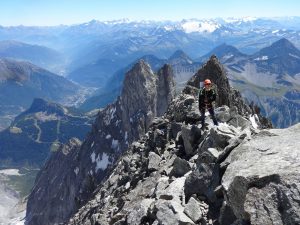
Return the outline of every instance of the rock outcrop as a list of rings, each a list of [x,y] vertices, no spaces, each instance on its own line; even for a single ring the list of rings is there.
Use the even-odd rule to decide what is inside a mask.
[[[46,166],[42,169],[28,200],[26,223],[39,225],[44,224],[57,224],[65,221],[83,205],[92,195],[94,190],[106,175],[109,169],[134,140],[138,140],[148,129],[151,124],[154,117],[162,115],[173,98],[175,93],[173,75],[170,67],[166,65],[155,74],[151,69],[149,65],[143,61],[139,61],[126,75],[122,93],[115,103],[109,105],[99,113],[90,133],[80,147],[69,148],[67,155],[62,153],[64,148],[53,154],[46,164]],[[58,162],[62,163],[59,167],[55,166]]]
[[[222,179],[222,184],[226,193],[226,202],[232,209],[238,219],[246,221],[250,220],[252,225],[269,224],[300,224],[300,163],[299,158],[300,154],[300,150],[297,146],[300,138],[300,123],[282,130],[276,129],[271,129],[267,131],[262,131],[252,136],[252,139],[236,147],[224,162],[228,166]]]

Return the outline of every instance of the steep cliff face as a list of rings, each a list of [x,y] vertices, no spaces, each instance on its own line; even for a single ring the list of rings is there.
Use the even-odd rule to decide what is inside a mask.
[[[109,169],[123,152],[130,145],[132,141],[137,140],[145,133],[151,124],[154,117],[162,115],[167,106],[174,97],[174,88],[173,75],[170,67],[166,65],[155,75],[149,65],[143,61],[139,61],[126,75],[123,88],[122,93],[115,103],[108,105],[104,110],[100,111],[90,133],[80,148],[71,148],[67,154],[62,154],[61,151],[53,154],[40,174],[49,174],[49,176],[40,175],[28,200],[26,220],[26,224],[54,224],[63,222],[69,218],[83,204],[92,196],[93,192],[106,175]],[[57,160],[64,163],[60,166],[56,167]]]
[[[159,70],[157,75],[155,75],[148,64],[142,60],[134,66],[132,70],[127,73],[124,82],[124,87],[119,101],[122,107],[122,112],[121,119],[125,132],[127,131],[127,136],[130,142],[142,136],[149,127],[152,121],[155,116],[161,116],[166,110],[175,93],[173,75],[170,66],[166,65]]]
[[[132,144],[126,153],[118,160],[110,174],[96,189],[94,197],[77,212],[67,224],[74,225],[80,224],[87,225],[154,224],[164,224],[168,225],[181,224],[247,225],[252,224],[258,225],[267,224],[299,224],[300,220],[299,201],[300,186],[299,175],[299,153],[296,142],[300,137],[300,129],[299,124],[284,130],[269,129],[261,130],[260,117],[246,112],[241,115],[243,105],[221,106],[216,109],[216,116],[220,122],[219,126],[214,126],[211,120],[207,119],[209,126],[209,130],[203,132],[199,123],[199,113],[197,109],[197,96],[192,93],[193,88],[187,87],[188,93],[183,92],[175,98],[169,106],[167,114],[162,117],[155,119],[145,136]],[[219,64],[214,58],[207,63],[213,65],[217,68]],[[201,70],[208,70],[205,65]]]

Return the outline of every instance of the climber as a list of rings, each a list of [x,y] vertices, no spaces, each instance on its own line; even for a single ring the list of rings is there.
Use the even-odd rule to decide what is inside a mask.
[[[217,119],[216,119],[213,106],[213,103],[216,99],[216,94],[215,90],[211,87],[212,82],[208,79],[207,78],[204,82],[204,88],[200,90],[199,95],[199,110],[201,114],[200,121],[201,119],[202,129],[204,129],[205,115],[205,109],[207,108],[211,116],[214,123],[214,125],[218,125]]]

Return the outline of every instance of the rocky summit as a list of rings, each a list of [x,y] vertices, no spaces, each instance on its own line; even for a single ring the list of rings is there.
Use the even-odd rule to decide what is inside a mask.
[[[300,123],[286,129],[272,129],[269,120],[256,113],[255,107],[246,105],[238,92],[230,87],[224,69],[215,56],[211,58],[191,79],[183,91],[171,101],[165,114],[152,120],[146,132],[133,142],[108,170],[107,176],[95,183],[96,176],[89,175],[89,182],[97,185],[90,189],[89,199],[75,212],[74,207],[61,223],[72,225],[122,225],[128,224],[137,225],[144,224],[167,225],[183,224],[243,225],[284,224],[295,225],[300,223],[300,189],[299,170],[300,154],[297,145],[300,135]],[[99,145],[87,146],[91,143],[88,138],[79,150],[72,153],[73,160],[68,161],[64,158],[61,164],[69,164],[64,172],[49,161],[43,171],[52,177],[40,175],[44,182],[37,183],[29,199],[27,215],[27,224],[56,224],[53,214],[49,217],[49,207],[55,212],[57,217],[65,212],[65,206],[73,203],[75,198],[88,189],[82,189],[82,183],[78,178],[84,169],[82,162],[86,160],[86,167],[90,168],[99,157],[102,166],[104,156],[95,152]],[[214,126],[212,120],[207,117],[208,129],[201,129],[197,98],[198,86],[205,78],[209,78],[216,84],[219,95],[216,104],[216,115],[220,125]],[[66,199],[64,193],[74,192],[79,186],[81,191]],[[61,151],[68,154],[70,145],[78,146],[74,140]],[[53,191],[53,195],[48,195],[47,188],[65,191]],[[47,202],[47,208],[40,207]],[[60,180],[61,183],[55,183],[55,179]],[[60,172],[49,173],[56,170]]]

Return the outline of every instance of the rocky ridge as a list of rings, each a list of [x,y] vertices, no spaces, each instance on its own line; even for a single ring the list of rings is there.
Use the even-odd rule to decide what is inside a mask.
[[[104,109],[100,111],[90,133],[82,144],[77,139],[72,139],[68,145],[62,146],[57,152],[53,154],[37,177],[35,185],[28,200],[26,220],[26,224],[57,224],[65,221],[79,209],[87,200],[91,198],[92,193],[105,176],[110,168],[129,145],[135,140],[140,139],[150,126],[154,117],[161,116],[174,96],[175,92],[172,69],[166,64],[155,75],[148,64],[141,60],[126,74],[122,93],[115,103],[109,105]]]
[[[73,225],[78,224],[102,224],[138,224],[219,224],[223,225],[270,224],[299,224],[300,219],[299,202],[300,193],[299,166],[299,151],[296,143],[300,136],[300,128],[299,124],[289,128],[280,130],[272,129],[260,129],[271,125],[267,123],[261,123],[258,117],[251,112],[251,108],[243,103],[238,94],[233,98],[235,91],[228,86],[229,90],[219,97],[218,103],[229,101],[229,106],[219,106],[216,110],[216,116],[220,122],[220,126],[213,126],[212,120],[208,119],[209,129],[204,131],[200,129],[197,105],[196,88],[197,80],[201,81],[201,74],[206,76],[213,75],[213,71],[221,70],[216,80],[212,79],[216,84],[220,80],[226,81],[226,76],[216,58],[212,57],[198,72],[181,94],[176,97],[169,106],[168,112],[163,116],[154,120],[147,133],[139,140],[133,143],[126,153],[117,161],[109,176],[95,190],[93,198],[74,215],[67,224]],[[226,89],[227,82],[217,86]]]

